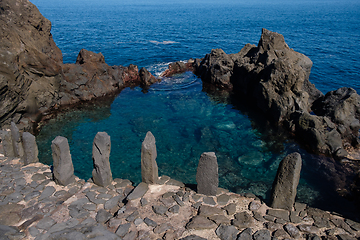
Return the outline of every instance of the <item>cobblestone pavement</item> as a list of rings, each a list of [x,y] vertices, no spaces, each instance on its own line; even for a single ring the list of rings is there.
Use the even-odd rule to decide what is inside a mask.
[[[134,188],[129,180],[115,179],[112,184],[105,188],[80,179],[66,187],[57,185],[52,180],[52,174],[49,166],[39,163],[35,163],[25,166],[21,165],[19,159],[8,159],[0,155],[0,239],[77,239],[221,239],[267,240],[274,239],[308,239],[312,240],[325,239],[338,239],[343,240],[360,239],[360,223],[355,222],[329,213],[321,210],[308,207],[304,204],[296,203],[293,211],[288,211],[269,208],[252,194],[243,196],[219,189],[217,195],[212,197],[199,194],[188,188],[182,183],[165,176],[161,177],[156,185],[149,185],[142,183]]]

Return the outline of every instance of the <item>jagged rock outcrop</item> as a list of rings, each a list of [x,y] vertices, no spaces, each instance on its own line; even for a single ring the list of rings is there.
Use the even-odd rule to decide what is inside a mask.
[[[61,51],[56,45],[50,32],[51,28],[51,22],[43,17],[36,7],[27,0],[2,0],[0,4],[0,39],[0,127],[11,122],[22,123],[20,127],[29,129],[29,124],[37,121],[41,118],[42,114],[58,108],[59,106],[72,104],[93,99],[117,92],[126,86],[139,85],[144,81],[148,85],[156,81],[155,77],[145,70],[140,73],[137,66],[133,65],[127,67],[106,65],[104,56],[100,53],[95,53],[82,49],[79,54],[75,64],[63,64]]]
[[[260,110],[266,115],[269,120],[277,125],[282,125],[313,152],[322,154],[331,155],[339,159],[349,157],[348,153],[345,148],[357,148],[359,144],[360,114],[360,97],[355,90],[348,88],[342,88],[324,95],[309,81],[312,62],[308,57],[289,48],[282,35],[263,28],[258,46],[248,44],[237,54],[226,54],[222,49],[214,49],[202,59],[196,59],[193,64],[194,71],[203,81],[211,84],[222,90],[226,89],[233,92],[235,96],[239,96],[251,99]]]
[[[360,114],[360,97],[354,89],[350,88],[343,87],[335,91],[330,91],[324,96],[318,99],[313,105],[312,109],[317,115],[322,116],[328,117],[335,125],[337,130],[341,135],[343,139],[355,146],[359,145],[359,134],[360,124],[359,120]]]
[[[181,61],[170,63],[167,70],[164,71],[161,75],[161,77],[170,77],[175,74],[183,73],[187,71],[192,71],[193,69],[193,65],[194,61],[195,60],[191,59],[186,62],[186,63]]]
[[[62,62],[62,54],[60,50],[53,41],[50,31],[51,25],[50,21],[43,17],[35,6],[27,0],[4,0],[0,2],[0,62],[0,124],[1,124],[12,118],[16,123],[24,113],[33,113],[40,109],[48,109],[54,106],[58,100],[58,92],[62,70],[61,66]]]

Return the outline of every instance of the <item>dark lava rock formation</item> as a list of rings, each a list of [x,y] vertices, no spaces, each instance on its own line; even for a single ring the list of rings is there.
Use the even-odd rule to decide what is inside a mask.
[[[73,104],[105,96],[118,91],[129,85],[148,85],[158,80],[145,69],[141,69],[139,74],[138,66],[132,65],[128,67],[118,66],[110,66],[105,63],[104,56],[100,53],[96,54],[83,49],[79,54],[75,64],[63,64],[61,51],[56,45],[50,32],[51,28],[51,22],[43,17],[36,7],[27,0],[1,0],[0,5],[0,83],[0,127],[8,124],[12,121],[23,124],[21,126],[29,130],[32,124],[40,119],[44,113],[48,113],[62,106]]]
[[[277,126],[282,126],[302,142],[313,152],[332,156],[341,159],[351,157],[346,150],[359,148],[359,129],[360,97],[353,88],[342,88],[324,95],[309,81],[312,62],[308,57],[289,48],[282,35],[263,28],[258,46],[248,44],[236,54],[226,54],[222,49],[214,49],[202,59],[196,59],[192,64],[193,72],[205,82],[213,86],[219,91],[230,91],[237,97],[251,100],[264,115],[268,119]],[[175,64],[171,64],[168,76],[175,73]],[[183,72],[186,66],[182,64],[179,72]],[[187,67],[190,71],[192,67]]]

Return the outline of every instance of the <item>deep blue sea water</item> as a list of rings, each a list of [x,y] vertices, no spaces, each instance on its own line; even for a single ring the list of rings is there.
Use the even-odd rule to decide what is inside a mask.
[[[136,183],[141,180],[140,159],[141,143],[148,130],[153,133],[157,142],[159,172],[186,183],[195,183],[196,164],[202,152],[215,151],[219,162],[220,185],[235,192],[252,192],[267,199],[279,163],[284,156],[293,151],[300,151],[303,157],[303,168],[297,199],[312,206],[338,211],[348,211],[349,204],[337,196],[336,190],[346,178],[346,174],[339,164],[327,159],[319,161],[290,140],[277,137],[265,130],[254,113],[243,104],[223,100],[202,91],[202,82],[189,72],[163,81],[151,87],[147,93],[143,93],[140,88],[125,89],[117,96],[106,103],[94,104],[60,115],[43,127],[37,138],[42,162],[52,164],[50,143],[58,135],[66,136],[69,140],[76,175],[85,179],[91,177],[92,162],[91,157],[92,141],[98,131],[106,131],[112,138],[111,166],[114,177],[127,178]],[[32,0],[43,15],[51,21],[53,38],[62,51],[65,63],[74,63],[78,53],[82,48],[103,54],[108,65],[124,65],[135,64],[149,69],[156,76],[165,70],[169,62],[203,57],[214,48],[221,48],[227,53],[236,53],[247,43],[258,44],[262,27],[283,34],[289,47],[308,56],[314,63],[309,80],[324,93],[345,86],[351,87],[360,92],[360,54],[358,48],[360,41],[360,1],[342,1],[200,1],[144,1],[96,0],[78,1]]]

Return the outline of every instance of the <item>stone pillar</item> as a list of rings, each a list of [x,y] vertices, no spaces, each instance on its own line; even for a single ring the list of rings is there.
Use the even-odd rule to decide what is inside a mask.
[[[13,146],[15,157],[23,158],[24,153],[22,144],[21,139],[20,133],[18,128],[14,122],[11,122],[11,131]]]
[[[100,186],[105,187],[112,183],[112,176],[109,159],[110,155],[111,144],[110,137],[106,132],[98,132],[94,139],[93,144],[93,151],[92,149],[93,157],[93,162],[94,168],[92,174],[94,183]]]
[[[146,136],[142,144],[141,155],[141,167],[142,181],[145,183],[151,184],[155,184],[158,180],[158,167],[156,161],[157,154],[155,137],[153,135],[150,131],[148,132],[147,132]]]
[[[38,148],[36,142],[35,136],[28,132],[24,132],[22,135],[22,139],[24,151],[24,164],[27,165],[31,163],[39,162],[38,155]]]
[[[196,177],[197,187],[197,192],[201,194],[215,196],[217,192],[219,180],[218,179],[218,167],[217,158],[214,152],[206,152],[201,155],[201,156],[199,160]]]
[[[15,157],[15,156],[12,139],[11,133],[12,132],[3,130],[1,131],[0,132],[0,136],[2,140],[3,150],[4,148],[4,153],[5,157],[11,157],[11,158]]]
[[[284,209],[290,211],[292,210],[297,192],[297,187],[299,182],[302,163],[301,155],[296,152],[286,156],[281,162],[277,171],[276,177],[273,183],[271,196],[270,203],[272,208]]]
[[[52,147],[53,165],[53,173],[54,181],[58,184],[66,186],[67,185],[75,181],[74,170],[71,156],[68,141],[65,137],[59,136],[57,136],[52,142],[51,149]]]

